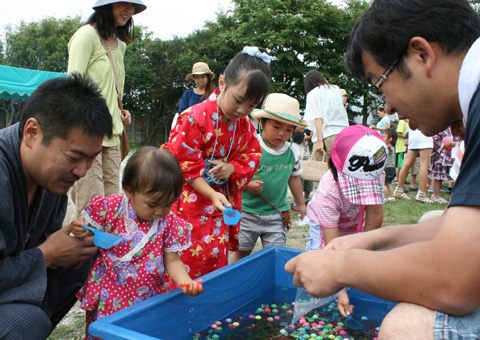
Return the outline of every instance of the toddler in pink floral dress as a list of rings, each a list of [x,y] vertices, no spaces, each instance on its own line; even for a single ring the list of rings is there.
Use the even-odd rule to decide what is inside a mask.
[[[87,224],[97,229],[123,237],[121,243],[109,249],[100,249],[86,282],[77,295],[81,303],[81,308],[86,310],[87,332],[86,339],[95,339],[88,335],[88,326],[94,321],[168,290],[164,277],[167,273],[174,282],[181,287],[184,293],[193,296],[203,293],[202,279],[193,283],[177,252],[188,248],[191,244],[190,237],[191,225],[174,214],[170,213],[171,206],[178,199],[183,183],[183,176],[178,161],[169,151],[151,147],[146,147],[137,151],[128,161],[124,171],[122,183],[125,195],[92,198],[82,213],[84,221],[80,219],[73,221],[74,227],[72,231],[77,238],[91,235],[91,231],[81,226]]]

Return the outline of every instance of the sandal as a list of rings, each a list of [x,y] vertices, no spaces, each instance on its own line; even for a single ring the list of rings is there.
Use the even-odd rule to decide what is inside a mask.
[[[427,197],[425,192],[421,192],[420,189],[417,194],[415,200],[423,203],[434,203],[434,201]]]
[[[448,202],[447,200],[442,197],[439,198],[435,197],[436,196],[432,194],[431,199],[434,203],[445,204],[449,203]]]
[[[395,198],[393,197],[387,197],[385,198],[384,199],[384,204],[390,202],[395,202]]]
[[[411,198],[405,194],[404,190],[397,187],[396,187],[394,191],[394,196],[400,198],[408,200],[411,200]]]

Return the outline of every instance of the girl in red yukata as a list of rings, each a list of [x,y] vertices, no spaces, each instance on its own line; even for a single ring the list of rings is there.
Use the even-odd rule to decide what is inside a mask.
[[[256,137],[256,131],[248,116],[269,92],[270,82],[270,58],[263,49],[247,46],[231,60],[224,72],[219,78],[219,89],[214,91],[206,101],[190,107],[181,114],[176,125],[171,132],[169,141],[161,147],[171,151],[178,159],[184,175],[184,185],[180,199],[172,206],[172,211],[193,225],[191,247],[181,252],[180,258],[189,268],[190,278],[196,278],[227,265],[229,251],[237,251],[239,225],[226,225],[223,220],[222,213],[227,206],[241,211],[241,194],[254,175],[259,163],[261,148]]]
[[[92,198],[82,213],[82,218],[73,221],[72,233],[81,238],[91,235],[93,232],[82,227],[85,223],[95,228],[121,237],[123,241],[109,249],[100,249],[84,285],[76,296],[81,303],[81,308],[86,310],[86,339],[96,339],[88,334],[88,327],[94,321],[166,291],[165,280],[166,273],[180,286],[185,294],[194,296],[203,292],[202,280],[193,283],[177,253],[191,246],[190,233],[192,228],[189,223],[170,212],[173,203],[178,199],[183,183],[183,177],[178,161],[169,151],[151,147],[146,147],[139,150],[130,158],[125,166],[122,183],[125,195],[115,195]]]

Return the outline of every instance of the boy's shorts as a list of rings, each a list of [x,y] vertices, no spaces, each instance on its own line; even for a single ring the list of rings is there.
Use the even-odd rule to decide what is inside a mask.
[[[385,185],[387,185],[392,184],[394,179],[396,175],[396,169],[392,167],[387,167],[389,168],[385,168]]]
[[[287,231],[283,221],[283,217],[280,213],[276,213],[268,215],[259,215],[242,211],[242,216],[240,225],[240,229],[238,237],[239,244],[238,249],[240,251],[248,251],[253,250],[259,237],[261,239],[263,248],[270,246],[286,246]]]
[[[404,160],[404,156],[405,152],[397,152],[395,156],[395,167],[397,168],[401,168],[403,165]]]
[[[420,166],[420,157],[416,157],[412,167],[410,171],[411,173],[411,175],[417,175],[419,174]]]
[[[435,311],[434,340],[467,340],[480,339],[480,308],[468,315],[459,317],[450,315]]]

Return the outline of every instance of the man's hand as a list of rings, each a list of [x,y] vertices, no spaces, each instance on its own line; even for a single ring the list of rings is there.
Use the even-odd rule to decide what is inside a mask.
[[[81,239],[70,235],[71,229],[71,225],[63,228],[52,234],[38,247],[42,252],[44,256],[47,268],[52,266],[63,267],[67,267],[88,259],[97,252],[98,248],[93,244],[93,236],[88,236]]]

